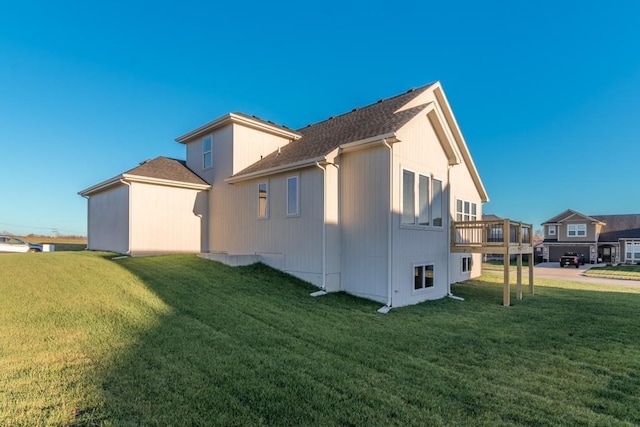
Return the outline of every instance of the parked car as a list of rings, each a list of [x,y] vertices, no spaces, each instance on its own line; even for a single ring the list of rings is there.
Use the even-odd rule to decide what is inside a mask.
[[[585,265],[585,258],[584,254],[580,254],[573,252],[565,252],[564,256],[561,256],[559,261],[561,268],[565,266],[574,265],[577,269],[581,265]]]
[[[10,236],[6,236],[0,235],[0,252],[12,252],[16,253],[37,252],[42,252],[42,245],[32,244],[22,239],[16,237]]]

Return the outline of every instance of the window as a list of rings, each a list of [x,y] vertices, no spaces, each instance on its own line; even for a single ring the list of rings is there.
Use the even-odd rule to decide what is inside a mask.
[[[419,290],[431,288],[434,286],[434,265],[415,265],[414,268],[414,290]]]
[[[429,178],[419,174],[418,210],[418,225],[427,226],[429,225]]]
[[[434,226],[441,227],[443,219],[442,186],[442,182],[423,175],[419,175],[416,183],[416,173],[406,170],[402,170],[402,206],[401,225]]]
[[[473,202],[457,199],[456,202],[456,221],[473,221],[477,220],[477,204]]]
[[[549,225],[548,228],[548,235],[551,236],[555,236],[556,234],[556,226],[554,225]]]
[[[442,181],[434,179],[432,180],[433,190],[432,210],[433,226],[442,227],[443,223],[443,214],[442,210],[443,206],[442,199]]]
[[[626,245],[626,261],[636,262],[640,262],[640,241],[627,241],[625,247]]]
[[[268,183],[258,183],[258,218],[268,218]]]
[[[203,169],[208,169],[212,167],[212,136],[208,136],[203,139],[202,143],[203,161]]]
[[[405,170],[403,172],[403,197],[402,224],[415,224],[415,173]]]
[[[286,211],[288,216],[294,216],[299,215],[299,195],[298,176],[287,177],[287,204]]]
[[[586,236],[586,224],[568,224],[567,229],[567,236],[570,237],[581,237]]]
[[[470,272],[472,268],[473,261],[471,256],[466,256],[461,258],[462,264],[462,271],[463,273]]]

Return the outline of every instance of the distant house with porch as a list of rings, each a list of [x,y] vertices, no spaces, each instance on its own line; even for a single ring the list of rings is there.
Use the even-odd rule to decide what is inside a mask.
[[[583,253],[587,262],[626,263],[640,263],[640,214],[604,215],[594,215],[590,216],[568,209],[544,223],[543,257],[545,261],[555,262],[566,252]]]

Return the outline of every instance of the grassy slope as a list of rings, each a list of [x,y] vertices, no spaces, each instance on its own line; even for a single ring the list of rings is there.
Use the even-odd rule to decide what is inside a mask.
[[[538,280],[537,294],[506,308],[501,307],[501,276],[489,274],[479,281],[454,286],[454,293],[466,297],[465,303],[447,299],[377,314],[377,304],[340,294],[309,298],[310,286],[260,265],[236,269],[190,256],[151,257],[113,261],[98,254],[83,252],[0,256],[0,396],[0,425],[68,424],[225,425],[573,425],[640,424],[640,343],[638,339],[640,295],[632,290]]]

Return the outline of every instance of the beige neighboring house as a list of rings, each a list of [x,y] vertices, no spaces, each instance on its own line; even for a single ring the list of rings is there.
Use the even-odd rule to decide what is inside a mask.
[[[186,147],[186,163],[171,161],[179,176],[166,177],[160,167],[150,179],[135,169],[80,193],[89,199],[89,248],[129,253],[176,252],[189,248],[205,257],[234,265],[261,262],[303,279],[326,292],[340,291],[377,301],[389,308],[440,298],[450,294],[450,284],[481,275],[481,255],[450,252],[450,223],[455,220],[479,220],[488,197],[464,139],[440,83],[436,82],[297,130],[241,113],[229,113],[176,139]],[[189,231],[190,245],[174,233],[174,227]],[[165,239],[165,246],[152,246],[167,229],[173,238]],[[165,215],[174,199],[178,201],[170,218]],[[151,234],[143,245],[136,243]]]
[[[543,260],[551,262],[558,262],[559,258],[566,252],[582,253],[585,257],[585,262],[628,263],[640,263],[640,214],[598,215],[589,216],[573,210],[568,209],[543,223],[544,231],[543,250]]]

